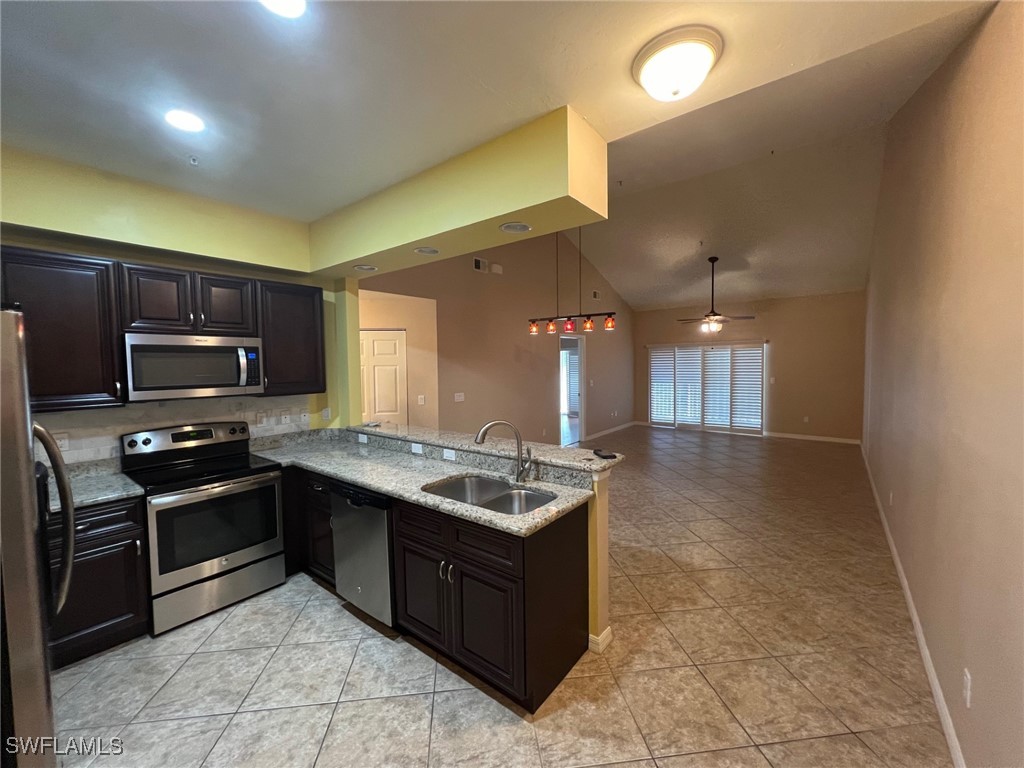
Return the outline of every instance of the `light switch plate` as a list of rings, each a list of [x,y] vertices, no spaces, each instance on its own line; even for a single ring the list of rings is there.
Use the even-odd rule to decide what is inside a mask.
[[[331,409],[328,407],[321,410],[321,418],[326,421],[331,421]]]
[[[423,448],[422,444],[416,443],[411,443],[411,452],[414,454],[423,454]]]
[[[265,426],[266,422],[267,416],[265,412],[257,412],[256,417],[256,425],[260,427]]]
[[[418,395],[417,400],[418,405],[422,405],[421,406],[425,405],[425,395]]]
[[[364,444],[368,443],[368,436],[362,433],[358,434],[358,441],[359,443]]]
[[[454,394],[454,401],[457,402],[464,402],[465,400],[465,394],[460,392],[458,392]]]

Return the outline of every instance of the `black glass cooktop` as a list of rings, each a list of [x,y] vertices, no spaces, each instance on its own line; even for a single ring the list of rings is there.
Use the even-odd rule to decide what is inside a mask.
[[[152,495],[189,489],[216,483],[238,479],[282,468],[279,463],[251,454],[241,454],[230,456],[188,461],[146,469],[129,470],[124,473],[144,488],[147,495]]]

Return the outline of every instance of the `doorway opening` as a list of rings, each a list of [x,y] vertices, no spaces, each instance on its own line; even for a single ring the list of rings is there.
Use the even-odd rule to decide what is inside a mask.
[[[563,447],[579,443],[584,432],[583,416],[584,410],[584,385],[585,377],[583,347],[583,338],[576,336],[560,336],[559,347],[560,372],[559,377],[559,409],[560,443]]]

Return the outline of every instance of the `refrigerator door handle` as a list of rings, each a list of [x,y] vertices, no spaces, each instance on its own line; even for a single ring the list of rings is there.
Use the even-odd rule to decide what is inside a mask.
[[[56,599],[55,615],[59,614],[65,605],[70,588],[75,552],[75,512],[68,473],[61,453],[55,439],[46,429],[37,422],[32,422],[33,435],[39,440],[50,460],[58,490],[63,523],[62,563],[58,581],[58,591]]]

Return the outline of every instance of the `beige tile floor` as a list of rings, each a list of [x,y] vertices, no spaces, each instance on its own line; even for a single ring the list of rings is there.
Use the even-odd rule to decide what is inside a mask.
[[[123,738],[126,752],[120,757],[66,758],[67,766],[252,768],[414,766],[528,766],[542,768],[619,764],[633,768],[714,768],[937,767],[951,764],[857,447],[638,427],[601,438],[600,447],[626,452],[630,459],[615,470],[611,489],[612,621],[615,639],[603,655],[588,653],[535,715],[528,715],[414,642],[372,628],[306,576],[295,577],[285,586],[155,639],[143,638],[54,674],[59,735]]]

